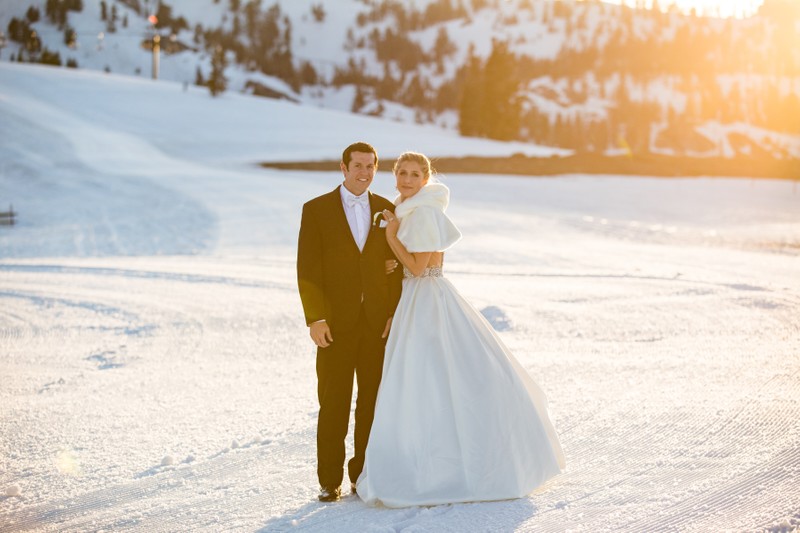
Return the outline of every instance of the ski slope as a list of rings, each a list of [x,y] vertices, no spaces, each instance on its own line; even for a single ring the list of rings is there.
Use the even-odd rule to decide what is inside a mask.
[[[341,173],[264,170],[254,164],[262,159],[334,159],[353,139],[372,141],[385,159],[372,190],[392,197],[391,157],[408,148],[435,155],[513,154],[520,146],[454,137],[434,130],[231,94],[212,100],[206,92],[175,84],[41,67],[0,64],[0,209],[13,202],[19,224],[0,228],[0,532],[25,531],[742,531],[793,531],[800,525],[800,191],[797,182],[737,179],[670,179],[572,176],[537,178],[444,174],[452,193],[450,213],[465,237],[448,255],[445,274],[488,319],[549,397],[551,414],[567,455],[567,471],[528,497],[519,500],[403,509],[369,508],[352,495],[335,504],[318,503],[315,464],[316,388],[313,347],[303,323],[294,270],[295,245],[302,203],[337,186]]]

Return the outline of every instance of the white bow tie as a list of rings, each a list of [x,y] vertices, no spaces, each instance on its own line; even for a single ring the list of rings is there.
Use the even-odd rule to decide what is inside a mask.
[[[350,207],[354,207],[358,205],[365,207],[369,207],[369,199],[367,194],[358,197],[354,196],[347,196],[345,200],[346,204]]]

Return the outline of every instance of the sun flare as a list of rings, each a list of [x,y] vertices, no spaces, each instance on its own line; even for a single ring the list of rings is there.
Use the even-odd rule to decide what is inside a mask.
[[[707,16],[732,17],[746,17],[754,14],[764,2],[763,0],[603,0],[610,3],[624,4],[633,7],[652,7],[656,5],[661,9],[667,9],[672,6],[685,13],[691,13],[693,9],[697,14]]]

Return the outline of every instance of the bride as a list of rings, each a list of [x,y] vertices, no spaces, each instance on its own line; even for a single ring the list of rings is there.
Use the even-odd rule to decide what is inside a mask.
[[[403,289],[386,347],[383,375],[366,453],[364,469],[357,482],[356,491],[367,504],[396,507],[521,498],[565,468],[564,456],[548,414],[545,396],[486,321],[442,275],[443,253],[460,239],[461,234],[444,213],[449,201],[449,189],[431,177],[431,163],[425,155],[406,151],[393,166],[399,191],[394,214],[385,210],[387,241],[404,268]]]

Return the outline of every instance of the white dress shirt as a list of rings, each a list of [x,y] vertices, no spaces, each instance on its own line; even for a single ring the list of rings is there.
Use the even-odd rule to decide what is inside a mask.
[[[362,251],[367,239],[370,225],[370,215],[369,192],[365,191],[362,195],[356,196],[352,193],[343,185],[340,188],[344,211],[354,239],[360,251]]]

